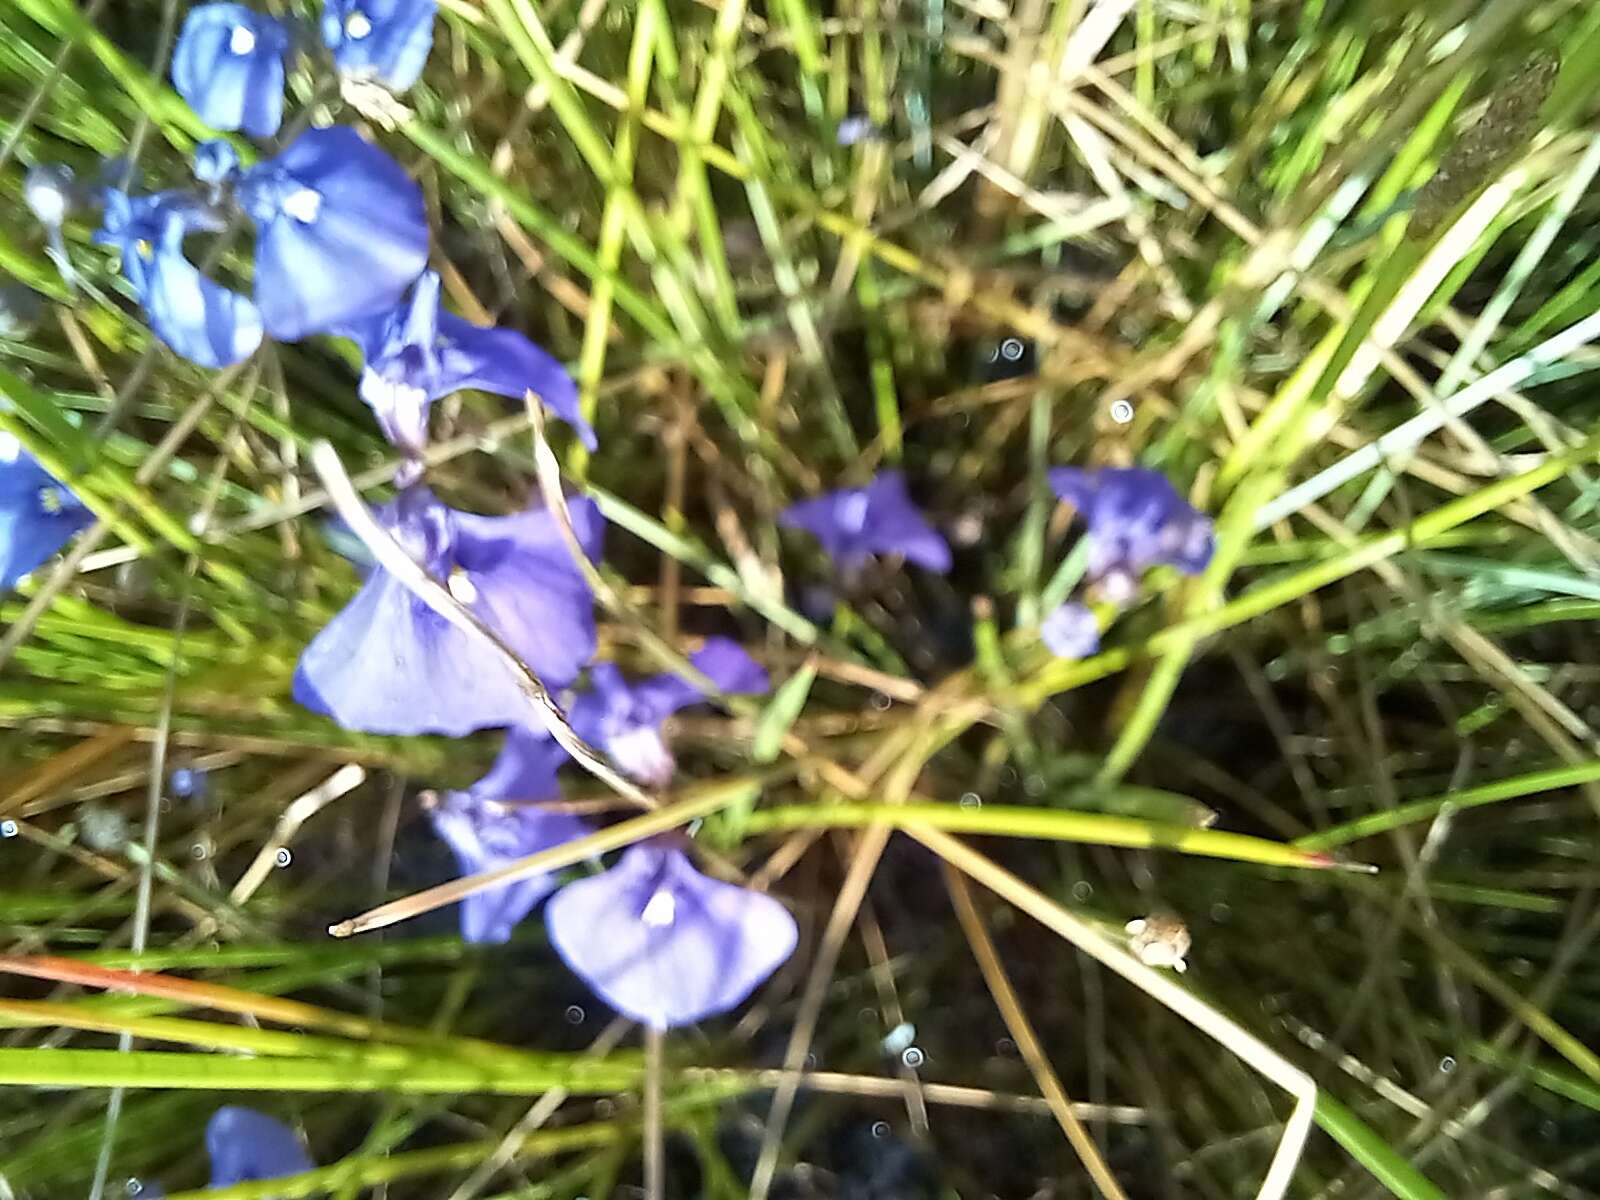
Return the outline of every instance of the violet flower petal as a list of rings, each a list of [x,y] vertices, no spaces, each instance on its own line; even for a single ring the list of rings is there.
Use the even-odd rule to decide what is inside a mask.
[[[573,815],[514,805],[503,805],[474,795],[482,785],[482,781],[470,792],[451,792],[428,813],[437,834],[451,846],[463,877],[502,867],[522,858],[588,834],[590,827]],[[462,901],[460,913],[462,938],[469,943],[500,944],[509,940],[516,925],[556,886],[551,874],[542,874],[473,894]]]
[[[287,27],[277,19],[234,3],[213,3],[190,10],[174,50],[171,72],[174,86],[205,123],[218,130],[243,130],[255,138],[266,138],[276,133],[281,123],[285,77],[284,59],[292,42]]]
[[[382,568],[376,569],[354,598],[310,643],[301,655],[293,680],[293,699],[308,709],[330,716],[343,728],[391,735],[439,734],[459,737],[479,729],[504,725],[526,711],[526,702],[497,654],[432,611]]]
[[[1094,612],[1080,602],[1066,602],[1046,617],[1040,626],[1040,638],[1056,657],[1072,660],[1081,659],[1098,652],[1100,644],[1099,627]]]
[[[522,402],[527,391],[533,391],[548,408],[576,431],[581,441],[591,452],[598,447],[594,432],[581,415],[577,386],[561,363],[522,334],[507,328],[485,328],[443,311],[439,315],[440,377],[437,396],[465,388],[490,392]]]
[[[951,556],[947,542],[928,522],[911,500],[902,473],[890,469],[879,474],[866,488],[840,490],[791,505],[780,514],[781,523],[810,532],[841,569],[852,569],[872,554],[899,554],[930,571],[941,573],[950,570]]]
[[[240,201],[258,224],[256,294],[266,328],[275,337],[289,342],[392,308],[426,265],[429,238],[422,192],[391,157],[347,126],[305,131],[277,157],[246,172],[239,183]]]
[[[737,1007],[791,955],[799,939],[795,921],[782,904],[766,895],[709,878],[696,871],[682,851],[654,842],[632,845],[608,872],[567,884],[547,903],[546,922],[552,944],[571,969],[615,1011],[659,1029],[688,1024]]]
[[[340,74],[357,79],[376,79],[398,94],[414,85],[427,61],[433,41],[433,27],[437,6],[436,0],[325,0],[320,26],[324,43],[333,53]]]
[[[1212,521],[1189,505],[1161,473],[1143,468],[1054,468],[1048,474],[1053,489],[1080,512],[1088,528],[1089,548],[1088,574],[1092,578],[1137,576],[1152,565],[1165,564],[1192,575],[1205,569],[1215,548]]]
[[[555,690],[571,683],[593,657],[597,643],[590,588],[573,561],[551,514],[541,507],[504,517],[488,517],[462,512],[453,513],[455,562],[467,573],[478,593],[473,607],[530,664],[547,686]],[[590,561],[600,558],[604,523],[593,500],[579,498],[569,501],[568,510],[579,542]]]
[[[103,226],[94,236],[97,242],[118,247],[122,257],[121,268],[143,306],[153,333],[177,353],[200,366],[219,368],[244,360],[259,346],[263,332],[261,316],[251,301],[204,276],[184,255],[183,240],[189,231],[215,229],[221,221],[209,207],[190,197],[171,192],[136,198],[114,190],[106,193]]]
[[[294,697],[307,708],[329,715],[345,728],[392,734],[440,733],[456,737],[477,729],[511,724],[527,713],[527,703],[509,669],[490,646],[447,623],[380,567],[373,570],[354,600],[317,635],[303,653],[294,677]],[[542,509],[497,518],[450,510],[424,488],[412,488],[377,515],[413,555],[507,641],[552,689],[567,685],[579,672],[596,649],[592,596],[559,537],[553,518]],[[589,554],[598,556],[603,521],[592,501],[577,499],[569,506],[576,531]]]
[[[75,534],[92,522],[92,515],[79,499],[27,453],[11,434],[0,434],[0,591],[8,591],[21,578],[55,555]]]
[[[240,1106],[224,1106],[215,1112],[206,1126],[206,1143],[211,1162],[210,1188],[224,1187],[239,1183],[274,1179],[311,1170],[316,1166],[288,1125],[253,1109]]]

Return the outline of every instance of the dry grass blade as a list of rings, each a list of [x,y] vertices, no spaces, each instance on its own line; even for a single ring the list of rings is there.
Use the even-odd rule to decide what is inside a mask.
[[[1122,977],[1215,1040],[1291,1095],[1295,1103],[1266,1175],[1256,1193],[1256,1200],[1283,1200],[1309,1134],[1318,1091],[1312,1078],[1228,1017],[1173,982],[1169,976],[1142,963],[1121,946],[1008,871],[948,835],[933,829],[912,827],[906,831],[950,865],[968,875]]]

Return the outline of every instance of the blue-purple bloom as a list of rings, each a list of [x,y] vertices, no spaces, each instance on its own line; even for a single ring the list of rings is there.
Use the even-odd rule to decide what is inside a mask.
[[[209,772],[202,768],[180,767],[171,771],[168,780],[170,793],[180,799],[203,801],[209,793]]]
[[[263,138],[276,134],[282,119],[286,56],[292,43],[289,30],[282,22],[238,3],[211,3],[190,10],[173,53],[172,76],[175,88],[209,126],[224,131],[242,130],[254,137]]]
[[[447,793],[428,811],[436,833],[450,845],[463,876],[488,871],[587,834],[591,829],[574,815],[527,806],[532,802],[556,799],[560,795],[555,772],[567,755],[551,738],[524,727],[511,727],[500,755],[483,778],[466,790]],[[471,943],[504,943],[510,939],[513,929],[556,884],[547,873],[467,896],[461,903],[461,937]]]
[[[614,664],[602,663],[590,668],[591,689],[579,695],[570,708],[570,719],[577,732],[589,743],[601,749],[629,776],[652,787],[666,786],[675,770],[675,759],[662,737],[661,725],[680,708],[705,700],[705,693],[690,680],[674,674],[661,674],[630,684]],[[710,639],[689,661],[723,693],[764,693],[769,687],[768,675],[737,643],[721,637]]]
[[[395,160],[347,126],[306,130],[278,156],[244,172],[237,189],[241,204],[257,225],[256,297],[267,331],[280,340],[292,341],[392,309],[426,265],[429,237],[422,192]]]
[[[215,203],[224,188],[232,185],[239,175],[240,159],[237,151],[231,143],[223,139],[211,139],[199,144],[194,151],[192,167],[196,180],[205,185]]]
[[[215,1112],[206,1127],[206,1143],[211,1162],[210,1188],[218,1188],[253,1181],[269,1180],[313,1170],[315,1165],[293,1131],[283,1123],[258,1111],[240,1106],[224,1106]]]
[[[199,365],[213,368],[231,365],[249,356],[259,346],[263,332],[261,315],[249,299],[207,278],[184,254],[184,238],[191,232],[220,230],[224,223],[214,210],[191,197],[172,192],[135,197],[114,189],[105,192],[103,224],[94,236],[97,243],[116,247],[121,253],[121,269],[141,302],[152,331],[179,355]]]
[[[1098,651],[1100,643],[1098,622],[1092,610],[1079,602],[1067,602],[1060,606],[1041,623],[1039,632],[1042,641],[1057,657],[1072,660],[1088,657]]]
[[[781,523],[811,532],[840,567],[849,571],[862,565],[873,554],[899,554],[929,570],[941,573],[950,570],[951,554],[945,539],[932,527],[910,499],[902,473],[888,469],[878,474],[866,488],[839,490],[791,505],[780,514]]]
[[[359,81],[376,80],[397,94],[409,88],[419,77],[431,49],[437,0],[325,0],[321,21],[322,40],[333,53],[340,74]]]
[[[551,943],[567,964],[602,999],[618,1012],[659,1030],[688,1024],[735,1008],[791,956],[799,937],[794,919],[780,902],[762,893],[709,878],[696,870],[682,850],[660,840],[631,845],[609,871],[565,885],[546,905],[546,921]]]
[[[12,435],[0,433],[0,590],[9,590],[22,577],[56,554],[72,536],[89,524],[93,517],[79,499],[26,452]]]
[[[312,641],[302,655],[294,678],[293,695],[305,707],[329,715],[344,728],[377,733],[462,735],[478,729],[509,725],[523,718],[528,706],[512,675],[492,649],[446,622],[385,570],[377,566],[352,601]],[[375,514],[416,560],[506,640],[552,690],[569,685],[595,653],[596,637],[590,590],[574,564],[553,517],[544,508],[496,518],[449,509],[424,487],[411,487]],[[603,522],[593,501],[579,498],[569,504],[574,529],[587,557],[599,558]]]
[[[1213,552],[1213,527],[1210,519],[1190,506],[1161,473],[1143,468],[1053,468],[1048,475],[1054,491],[1078,510],[1088,527],[1089,546],[1087,572],[1114,599],[1127,600],[1135,593],[1139,576],[1149,567],[1166,563],[1187,574],[1198,574],[1209,562]]]
[[[418,279],[409,296],[391,311],[353,322],[338,331],[360,344],[365,360],[359,395],[372,407],[387,438],[408,452],[419,453],[426,446],[428,414],[432,402],[463,388],[482,390],[521,400],[529,390],[576,430],[585,447],[596,449],[594,433],[579,412],[577,387],[560,363],[515,330],[479,326],[441,309],[439,275],[429,270]]]

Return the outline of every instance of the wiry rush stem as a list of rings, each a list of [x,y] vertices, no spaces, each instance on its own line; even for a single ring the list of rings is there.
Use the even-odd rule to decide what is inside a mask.
[[[1282,1200],[1303,1149],[1317,1103],[1317,1088],[1312,1078],[1224,1014],[1174,982],[1170,977],[1142,963],[1117,943],[999,865],[949,835],[930,828],[910,827],[905,831],[941,857],[948,865],[963,871],[1131,983],[1224,1046],[1295,1098],[1295,1105],[1257,1196],[1257,1200]]]
[[[549,734],[577,763],[622,796],[643,808],[656,808],[657,801],[605,762],[604,758],[578,735],[542,680],[504,639],[442,584],[432,578],[374,518],[356,492],[333,446],[321,439],[311,447],[310,458],[334,507],[353,533],[366,545],[379,565],[446,621],[471,637],[479,638],[496,652]]]
[[[1126,1196],[1082,1122],[1073,1111],[1072,1104],[1021,1005],[1013,986],[972,898],[964,877],[947,861],[944,866],[947,887],[959,922],[971,946],[990,991],[1012,1037],[1058,1123],[1102,1196],[1109,1200],[1126,1200]]]

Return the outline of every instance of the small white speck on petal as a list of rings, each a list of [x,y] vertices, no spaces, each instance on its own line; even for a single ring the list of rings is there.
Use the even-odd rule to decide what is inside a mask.
[[[840,496],[837,505],[837,516],[840,526],[853,532],[859,533],[864,529],[869,505],[869,498],[864,493],[857,492]]]
[[[478,590],[469,577],[466,571],[458,567],[451,572],[448,578],[447,585],[451,595],[464,604],[471,604],[478,599]]]
[[[656,928],[670,927],[675,922],[676,912],[676,898],[672,892],[663,889],[657,891],[650,897],[641,914],[641,919],[645,925]]]
[[[285,197],[281,206],[283,212],[304,224],[310,224],[318,219],[323,197],[313,189],[303,187]]]
[[[16,460],[21,452],[21,443],[15,436],[9,433],[0,433],[0,461],[11,462]]]
[[[352,12],[348,17],[345,24],[345,33],[354,40],[361,40],[370,34],[372,27],[370,20],[363,12],[358,10]]]
[[[244,25],[234,26],[230,36],[229,49],[234,55],[242,56],[250,54],[256,47],[258,41],[253,31]]]

